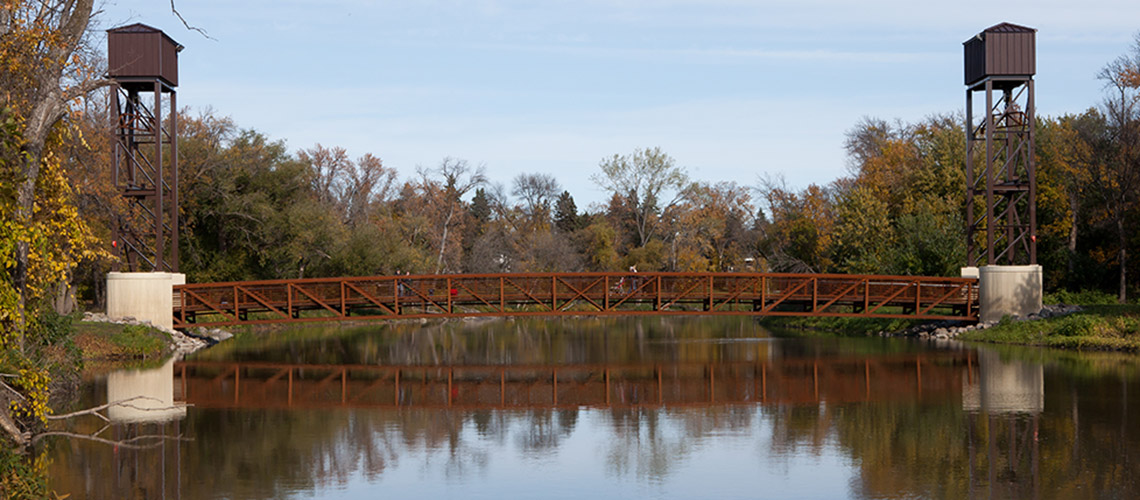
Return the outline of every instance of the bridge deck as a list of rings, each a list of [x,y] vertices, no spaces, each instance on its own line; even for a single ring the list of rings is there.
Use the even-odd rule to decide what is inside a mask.
[[[550,315],[756,315],[779,316],[854,316],[892,318],[977,320],[977,279],[892,276],[760,273],[587,273],[418,275],[235,282],[179,285],[174,287],[174,327],[372,319]]]

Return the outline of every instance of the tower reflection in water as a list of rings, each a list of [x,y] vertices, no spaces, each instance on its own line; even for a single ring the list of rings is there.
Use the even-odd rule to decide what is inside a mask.
[[[95,418],[87,418],[76,423],[75,431],[114,441],[121,444],[111,445],[74,439],[55,443],[57,447],[64,448],[67,452],[54,454],[52,467],[82,470],[83,474],[53,475],[51,487],[57,492],[70,494],[72,498],[181,498],[183,440],[182,435],[182,422],[187,416],[187,408],[175,398],[173,380],[175,361],[171,359],[157,368],[140,370],[122,370],[109,374],[106,379],[106,402],[127,401],[123,404],[107,408],[106,414],[110,421],[105,423]]]
[[[1044,369],[1042,364],[1016,360],[1002,360],[998,352],[983,349],[978,351],[978,376],[969,371],[962,399],[962,405],[967,414],[967,426],[969,434],[969,489],[972,494],[991,498],[1002,497],[1040,498],[1039,419],[1045,408]]]

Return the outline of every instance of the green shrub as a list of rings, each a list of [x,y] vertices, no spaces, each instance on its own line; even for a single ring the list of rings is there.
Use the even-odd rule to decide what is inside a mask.
[[[1112,305],[1118,303],[1116,295],[1098,290],[1089,290],[1087,289],[1076,292],[1065,290],[1060,290],[1045,295],[1044,300],[1044,304],[1066,304],[1089,305]]]
[[[43,361],[52,366],[58,365],[62,366],[71,365],[78,369],[83,362],[79,347],[75,343],[75,316],[61,315],[50,308],[43,308],[31,316],[28,326],[25,344],[28,356],[34,359]]]
[[[1056,335],[1067,337],[1074,337],[1094,335],[1096,332],[1096,326],[1104,320],[1093,316],[1085,315],[1076,315],[1061,319],[1054,331]]]
[[[130,356],[147,357],[160,355],[167,344],[159,337],[165,334],[145,325],[128,325],[120,332],[112,335],[111,342],[122,349],[123,353]]]
[[[27,337],[29,341],[42,346],[58,345],[70,340],[74,332],[72,316],[60,315],[50,308],[45,308],[33,317],[29,325]]]

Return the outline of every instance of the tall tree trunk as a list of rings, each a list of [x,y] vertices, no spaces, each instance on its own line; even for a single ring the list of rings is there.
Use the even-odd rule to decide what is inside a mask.
[[[1127,234],[1125,228],[1123,215],[1121,214],[1116,221],[1119,243],[1118,259],[1120,267],[1119,276],[1119,291],[1118,300],[1120,304],[1125,304],[1127,300]]]
[[[1068,252],[1067,259],[1067,276],[1073,277],[1075,272],[1075,262],[1077,253],[1078,222],[1079,218],[1078,215],[1079,199],[1075,193],[1070,193],[1069,197],[1070,213],[1070,227],[1067,245]]]
[[[23,135],[26,142],[22,149],[25,154],[21,171],[23,179],[17,188],[16,217],[20,224],[31,224],[34,209],[36,181],[40,172],[44,148],[51,129],[65,114],[67,101],[100,86],[100,82],[89,82],[64,91],[60,86],[66,62],[71,58],[87,28],[92,12],[93,0],[70,0],[55,6],[63,10],[57,29],[60,39],[47,50],[41,60],[26,62],[43,65],[35,73],[35,89],[25,115],[26,125]],[[11,272],[13,283],[19,295],[16,323],[16,345],[23,352],[28,314],[29,242],[20,240],[16,246],[16,263]]]
[[[23,172],[24,178],[17,188],[17,200],[16,219],[21,226],[27,226],[31,224],[34,207],[35,195],[35,181],[38,176],[43,144],[46,138],[36,144],[30,140],[24,148],[25,155]],[[28,323],[27,305],[29,268],[29,240],[22,238],[17,241],[16,248],[16,263],[11,272],[13,284],[18,294],[16,322],[16,345],[20,352],[24,352],[25,334]]]
[[[455,204],[451,203],[449,206],[449,212],[443,226],[442,235],[437,261],[437,266],[435,272],[438,275],[441,271],[446,247],[450,224],[455,212]]]

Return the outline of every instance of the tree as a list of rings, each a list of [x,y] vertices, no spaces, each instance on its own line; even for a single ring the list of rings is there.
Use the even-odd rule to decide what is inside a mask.
[[[616,246],[616,232],[604,219],[599,217],[583,229],[583,237],[586,259],[591,270],[598,271],[614,271],[619,270],[618,261],[618,254]]]
[[[679,200],[683,189],[688,183],[685,170],[675,165],[675,160],[658,147],[646,149],[638,149],[629,155],[616,155],[602,160],[599,165],[602,174],[593,174],[590,179],[600,187],[616,196],[626,197],[632,208],[632,216],[638,239],[638,246],[644,246],[657,234],[661,213],[673,207]]]
[[[5,120],[10,120],[5,140],[17,154],[11,157],[10,172],[4,174],[7,186],[15,185],[14,202],[9,205],[12,232],[0,236],[12,242],[12,259],[3,265],[16,299],[11,312],[16,346],[22,350],[27,320],[27,307],[35,292],[28,287],[37,264],[53,270],[72,256],[70,247],[65,254],[33,254],[35,207],[42,197],[37,188],[51,186],[40,181],[41,174],[55,169],[50,140],[62,118],[71,111],[70,103],[107,84],[80,50],[84,43],[92,13],[93,0],[48,0],[33,3],[5,0],[0,5],[0,88],[4,89]]]
[[[871,274],[883,272],[890,264],[890,249],[893,243],[893,230],[885,202],[874,195],[874,191],[861,186],[853,189],[840,201],[837,208],[836,243],[836,258],[839,269],[845,272],[857,274]]]
[[[766,200],[771,219],[765,230],[763,246],[766,250],[765,257],[774,270],[784,272],[825,272],[830,270],[833,263],[832,254],[835,220],[834,185],[831,189],[812,184],[799,193],[789,189],[782,178],[764,179],[760,190],[761,197]]]
[[[487,223],[491,219],[492,212],[489,200],[485,189],[479,187],[475,192],[470,205],[470,213],[473,219],[480,225]]]
[[[565,235],[547,228],[524,235],[518,243],[520,262],[517,271],[526,272],[576,272],[582,270],[582,258]]]
[[[572,233],[582,228],[582,219],[579,215],[575,202],[571,194],[567,191],[563,191],[559,196],[555,204],[555,212],[554,219],[556,228],[567,234]]]
[[[384,166],[381,159],[370,154],[365,154],[352,163],[346,173],[346,177],[340,200],[345,212],[345,220],[352,226],[357,226],[367,222],[374,208],[378,205],[382,205],[390,202],[395,193],[397,174],[395,170]]]
[[[445,263],[449,240],[456,237],[455,229],[459,226],[461,217],[457,217],[463,204],[462,197],[473,189],[486,183],[485,167],[481,166],[473,167],[465,160],[446,157],[437,167],[430,169],[419,168],[421,179],[418,187],[430,213],[433,226],[437,228],[435,233],[437,254],[434,272],[438,273],[448,267]],[[452,244],[451,249],[461,248],[461,244]],[[459,258],[455,256],[454,263],[458,264]],[[461,215],[467,215],[464,210]]]
[[[1093,169],[1087,165],[1097,162],[1092,145],[1082,140],[1078,130],[1085,115],[1065,115],[1056,119],[1040,118],[1037,129],[1037,141],[1038,245],[1038,259],[1043,265],[1047,283],[1080,288],[1087,287],[1091,277],[1077,268],[1089,259],[1078,251],[1078,243],[1083,244],[1088,216],[1095,212],[1089,204],[1091,197],[1087,190],[1090,185],[1089,176]]]
[[[521,198],[521,209],[528,221],[528,225],[531,231],[541,230],[549,224],[551,213],[551,205],[560,189],[559,183],[553,176],[546,174],[528,174],[524,173],[516,176],[513,182],[512,195]]]
[[[1099,197],[1117,236],[1117,262],[1119,266],[1118,287],[1118,300],[1124,304],[1127,299],[1128,246],[1131,233],[1127,220],[1136,209],[1140,188],[1140,34],[1138,34],[1129,52],[1105,66],[1097,77],[1104,81],[1109,92],[1102,106],[1111,144],[1107,161],[1093,165],[1094,173],[1092,180],[1095,194]]]
[[[751,202],[751,196],[746,188],[731,182],[722,182],[714,184],[695,182],[686,189],[682,203],[678,207],[676,224],[670,258],[675,269],[677,260],[686,261],[685,252],[691,248],[696,250],[704,264],[699,266],[687,263],[681,268],[687,270],[731,271],[739,267],[751,246],[746,228],[754,208]],[[682,258],[678,259],[677,251],[678,239],[682,240],[681,252]]]
[[[320,202],[332,205],[340,202],[343,198],[342,193],[345,188],[344,183],[349,171],[355,167],[349,158],[345,149],[341,147],[326,148],[318,144],[311,148],[298,152],[298,159],[302,162],[307,164],[312,171],[312,186]]]
[[[936,115],[921,122],[889,124],[883,120],[864,118],[847,135],[846,145],[852,177],[835,181],[830,190],[835,209],[834,236],[828,241],[834,270],[855,273],[925,274],[944,275],[957,274],[964,251],[964,239],[961,226],[961,192],[965,182],[963,167],[965,151],[960,116]],[[810,230],[800,227],[800,236],[811,236]]]

